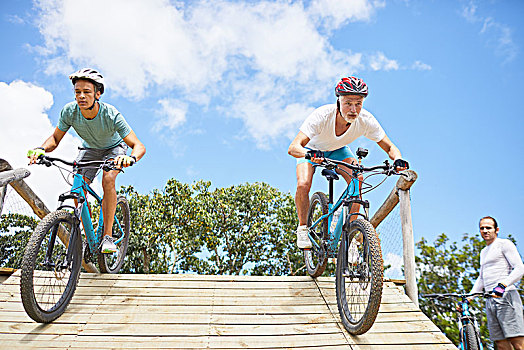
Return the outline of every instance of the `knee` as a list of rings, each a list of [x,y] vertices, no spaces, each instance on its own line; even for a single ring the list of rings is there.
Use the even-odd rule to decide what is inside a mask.
[[[105,191],[115,189],[116,179],[116,175],[108,174],[109,175],[104,175],[102,179],[102,186],[104,190]]]
[[[297,183],[297,193],[309,193],[312,183],[311,181],[305,180],[298,180]]]

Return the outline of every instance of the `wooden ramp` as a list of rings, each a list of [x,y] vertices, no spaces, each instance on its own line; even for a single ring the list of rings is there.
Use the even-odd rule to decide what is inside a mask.
[[[25,314],[19,294],[19,271],[15,273],[0,286],[0,347],[14,349],[243,349],[363,349],[457,349],[423,313],[413,305],[401,288],[391,283],[385,284],[379,316],[374,326],[363,336],[350,336],[339,322],[335,293],[334,278],[282,277],[183,275],[102,275],[82,273],[77,291],[66,313],[52,324],[36,324]]]

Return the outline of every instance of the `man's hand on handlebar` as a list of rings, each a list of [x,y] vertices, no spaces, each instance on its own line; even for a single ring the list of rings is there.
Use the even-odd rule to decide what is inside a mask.
[[[409,169],[409,163],[406,161],[400,158],[397,159],[396,158],[393,164],[394,169],[398,172],[400,171]]]
[[[310,160],[315,163],[320,164],[324,159],[324,154],[322,151],[314,150],[308,150],[305,155],[305,159]]]
[[[27,155],[27,156],[29,159],[29,165],[34,164],[36,164],[40,156],[45,155],[45,151],[43,147],[36,147],[36,148],[28,150]]]
[[[117,167],[128,167],[132,165],[136,162],[136,158],[134,156],[120,155],[119,156],[118,155],[114,161],[114,162]]]

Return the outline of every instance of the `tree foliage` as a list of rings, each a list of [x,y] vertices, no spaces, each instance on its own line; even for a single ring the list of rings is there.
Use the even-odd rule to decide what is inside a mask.
[[[465,233],[460,247],[456,242],[450,242],[448,237],[444,234],[439,235],[432,246],[424,238],[416,244],[421,253],[415,258],[419,275],[418,280],[418,286],[419,294],[448,293],[469,293],[479,275],[480,267],[480,251],[485,247],[485,243],[475,235],[471,236]],[[450,299],[438,300],[421,298],[419,300],[421,309],[446,335],[455,344],[459,345],[459,333],[457,321],[459,315],[456,309],[456,303]],[[471,310],[476,317],[478,322],[483,343],[493,347],[487,327],[487,318],[484,310],[485,300],[480,297],[471,302]],[[514,242],[513,237],[508,237]]]
[[[130,244],[123,272],[162,273],[189,272],[204,274],[244,274],[267,275],[303,274],[301,253],[296,249],[294,231],[297,224],[293,198],[264,183],[245,184],[223,188],[211,189],[211,182],[199,181],[190,185],[171,179],[167,183],[163,190],[155,190],[147,195],[138,194],[133,187],[124,188],[121,192],[126,194],[130,202],[132,222]]]
[[[5,214],[1,215],[0,224],[0,266],[4,266],[14,268],[20,268],[25,248],[30,237],[37,225],[38,221],[31,217],[20,214],[13,213],[11,214]]]

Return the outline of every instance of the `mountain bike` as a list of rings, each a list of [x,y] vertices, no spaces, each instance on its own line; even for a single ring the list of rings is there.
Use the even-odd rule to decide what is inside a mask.
[[[74,176],[71,190],[59,196],[59,204],[56,210],[46,215],[40,222],[31,236],[25,250],[22,262],[20,287],[23,306],[28,315],[37,322],[48,323],[61,316],[69,304],[75,292],[80,273],[82,258],[87,262],[97,261],[101,272],[110,273],[117,273],[122,267],[128,246],[130,231],[130,210],[126,197],[117,196],[117,208],[111,234],[117,247],[117,253],[104,254],[100,253],[100,245],[103,235],[104,222],[101,207],[102,199],[77,171],[82,168],[93,167],[103,171],[122,170],[116,167],[113,160],[82,162],[71,162],[46,156],[39,156],[38,164],[59,167],[65,180],[69,183],[63,172],[64,170]],[[87,198],[89,193],[100,206],[98,226],[96,232],[93,226],[90,207]],[[74,200],[75,205],[64,205],[65,200]],[[73,167],[72,171],[62,167],[57,162]],[[83,243],[82,230],[86,239]]]
[[[326,158],[319,164],[315,164],[314,167],[322,167],[322,175],[328,180],[329,186],[328,197],[322,192],[317,192],[311,197],[307,221],[312,248],[303,250],[308,273],[314,278],[322,275],[330,258],[337,258],[336,269],[336,292],[337,304],[343,325],[351,334],[358,335],[367,332],[374,323],[380,306],[383,283],[383,262],[379,238],[374,228],[369,221],[369,202],[362,199],[362,192],[367,193],[382,184],[389,175],[397,175],[387,160],[380,166],[367,167],[361,166],[361,161],[369,152],[365,149],[357,149],[358,165]],[[335,204],[333,204],[333,182],[339,179],[336,169],[349,175],[352,179]],[[380,174],[386,175],[383,181],[374,186],[366,183],[366,179],[370,176]],[[364,213],[349,211],[353,204],[360,204],[364,209]],[[359,181],[359,176],[369,172],[365,179]],[[348,172],[345,168],[353,172]]]
[[[460,350],[483,350],[483,348],[480,337],[479,329],[476,318],[469,312],[469,302],[466,298],[476,296],[491,297],[491,294],[483,293],[464,294],[450,293],[443,294],[429,294],[421,295],[421,297],[428,298],[433,298],[439,300],[447,298],[459,298],[460,300],[458,309],[462,311],[458,318],[460,341]]]

